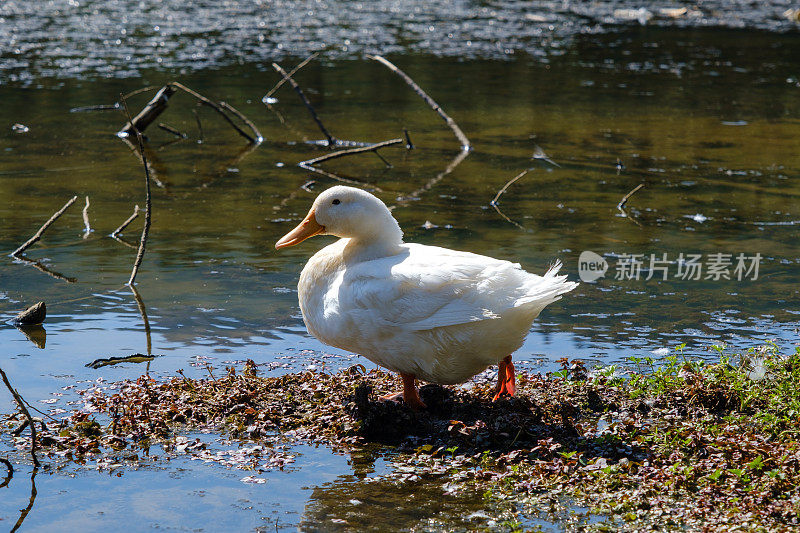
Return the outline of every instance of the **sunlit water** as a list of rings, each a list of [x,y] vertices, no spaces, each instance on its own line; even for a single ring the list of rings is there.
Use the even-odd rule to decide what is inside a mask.
[[[578,279],[578,256],[587,249],[602,255],[610,266],[604,278],[580,286],[544,312],[515,358],[540,371],[552,370],[562,356],[604,364],[625,362],[628,356],[663,356],[684,342],[686,355],[709,357],[712,343],[742,350],[771,338],[787,350],[797,344],[800,199],[800,63],[797,36],[711,31],[644,30],[614,36],[578,38],[564,54],[540,61],[526,56],[507,61],[443,59],[420,54],[393,58],[456,119],[475,147],[460,163],[457,142],[441,120],[388,69],[367,60],[315,61],[297,75],[327,126],[340,139],[381,142],[410,130],[415,150],[393,147],[382,150],[392,168],[371,154],[330,161],[323,168],[368,185],[393,209],[409,241],[450,247],[517,261],[530,271],[542,272],[558,258],[571,279]],[[180,369],[197,378],[251,358],[270,374],[309,367],[336,369],[367,360],[324,346],[306,334],[297,306],[296,279],[306,259],[331,239],[324,236],[276,253],[272,244],[302,218],[316,193],[335,182],[295,166],[322,152],[303,142],[322,137],[289,87],[278,92],[280,118],[260,102],[278,78],[265,62],[183,74],[168,70],[148,70],[140,79],[42,79],[39,88],[0,86],[0,196],[0,248],[9,254],[74,194],[80,198],[25,255],[75,282],[70,284],[8,257],[0,264],[0,311],[5,319],[37,300],[48,302],[43,349],[10,324],[0,329],[1,364],[23,396],[42,409],[66,409],[73,393],[61,389],[77,381],[135,378],[145,371],[146,363],[86,368],[95,359],[151,352],[150,375],[165,378]],[[351,523],[364,525],[389,506],[384,496],[370,499],[353,458],[302,447],[291,472],[269,472],[263,485],[241,484],[242,472],[187,461],[107,474],[76,466],[36,476],[39,495],[24,525],[28,530],[99,528],[133,518],[133,527],[232,530],[318,525],[352,511]],[[191,98],[178,93],[159,120],[187,133],[190,138],[169,144],[175,138],[153,126],[148,131],[151,162],[162,187],[153,187],[153,226],[137,284],[150,326],[149,346],[139,305],[125,285],[136,251],[106,236],[145,200],[142,170],[127,146],[113,135],[125,121],[119,112],[69,112],[70,108],[113,103],[121,92],[174,80],[238,107],[258,125],[267,140],[253,150],[208,109],[199,109],[205,136],[200,144]],[[478,508],[479,497],[420,509],[401,489],[388,488],[397,522],[409,527],[441,512],[455,522]],[[680,279],[676,260],[680,254],[701,254],[705,267],[711,254],[733,254],[728,279]],[[30,489],[23,466],[0,498],[0,521],[12,525],[27,502]],[[640,279],[615,279],[624,254],[644,254]],[[761,255],[757,279],[736,280],[735,257]],[[647,278],[650,254],[666,259],[667,279]],[[493,209],[491,201],[506,182],[528,167],[529,173],[509,187]],[[84,240],[81,212],[87,194],[92,233]],[[123,235],[134,244],[141,230],[141,216]],[[616,204],[638,184],[645,183],[620,212]],[[348,499],[371,502],[355,511],[341,508]],[[13,409],[8,394],[0,394],[0,412]],[[146,95],[130,101],[136,110],[148,100]],[[27,134],[11,131],[16,122],[28,126]]]

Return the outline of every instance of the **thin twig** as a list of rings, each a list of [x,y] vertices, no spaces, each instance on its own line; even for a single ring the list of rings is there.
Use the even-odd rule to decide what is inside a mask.
[[[507,221],[520,229],[525,230],[525,228],[520,224],[511,219],[500,210],[498,200],[512,184],[526,175],[529,169],[526,169],[507,182],[498,192],[490,204],[501,217]]]
[[[122,224],[111,233],[111,237],[117,238],[122,231],[134,220],[138,217],[139,209],[138,204],[136,204],[133,211],[132,215],[127,218]]]
[[[269,106],[270,104],[268,101],[272,96],[287,80],[287,78],[291,78],[293,76],[301,69],[311,61],[317,57],[320,52],[314,52],[295,67],[288,73],[288,77],[284,77],[268,92],[266,94],[262,99],[262,102]]]
[[[85,206],[82,211],[83,220],[85,225],[84,236],[83,234],[83,239],[86,239],[90,235],[92,231],[89,220],[88,215],[88,210],[90,206],[89,196],[87,194],[86,198],[86,202]]]
[[[157,127],[182,139],[186,139],[188,137],[186,133],[181,132],[174,128],[164,123],[157,123]]]
[[[405,141],[400,138],[396,138],[362,147],[346,149],[326,154],[309,160],[303,161],[297,165],[303,168],[309,167],[328,160],[361,153],[369,152],[373,152],[381,148],[397,144],[401,144]]]
[[[292,77],[279,65],[276,63],[272,63],[273,68],[282,75],[285,80],[289,82],[300,98],[310,113],[313,119],[323,134],[326,138],[329,147],[335,146],[336,140],[325,127],[308,99],[302,90]]]
[[[418,85],[405,73],[389,61],[379,55],[367,55],[367,58],[375,60],[383,64],[402,78],[429,106],[443,118],[461,144],[461,150],[471,150],[470,142],[463,132],[452,118],[444,112],[442,108]]]
[[[144,254],[151,221],[151,204],[150,175],[141,134],[138,129],[134,128],[138,145],[140,150],[142,160],[145,173],[145,187],[146,191],[145,214],[145,219],[137,254],[128,284],[129,286],[133,286],[140,265],[143,259]],[[131,121],[130,114],[127,103],[123,95],[121,98],[129,122]]]
[[[42,225],[38,231],[26,242],[10,254],[13,256],[17,256],[23,252],[29,247],[40,239],[45,230],[57,219],[77,200],[77,196],[73,196],[62,208],[52,215],[50,219]]]
[[[31,430],[31,443],[30,452],[32,456],[34,465],[37,468],[40,464],[36,453],[37,445],[37,434],[34,422],[26,406],[24,401],[18,392],[11,385],[5,372],[0,367],[0,376],[13,397],[18,406],[27,419]]]
[[[510,186],[525,175],[529,171],[526,169],[507,182],[498,192],[494,198],[490,203],[490,205],[495,206],[500,198],[506,191]]]
[[[237,125],[232,120],[221,106],[202,95],[178,82],[173,81],[169,84],[193,96],[203,104],[217,111],[238,133],[249,141],[254,144],[259,144],[263,139],[259,131],[248,120],[247,124],[253,131],[254,137],[248,134]],[[241,116],[238,112],[237,110],[237,116]]]
[[[645,186],[645,183],[641,183],[633,189],[623,197],[617,206],[618,209],[624,212],[623,209],[629,198],[639,190]]]

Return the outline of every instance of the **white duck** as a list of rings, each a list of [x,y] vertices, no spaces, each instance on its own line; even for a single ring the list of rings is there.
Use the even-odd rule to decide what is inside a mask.
[[[399,373],[403,380],[403,392],[381,397],[385,399],[402,399],[414,409],[423,407],[414,379],[443,384],[461,383],[496,362],[500,367],[494,400],[505,394],[513,396],[515,389],[514,369],[510,354],[521,346],[534,320],[544,308],[578,285],[556,274],[561,265],[557,262],[542,276],[526,272],[517,264],[480,255],[432,246],[403,243],[402,231],[386,205],[370,193],[351,187],[335,186],[318,195],[304,221],[275,244],[276,249],[295,245],[314,235],[325,234],[340,237],[338,241],[320,250],[307,262],[300,275],[298,290],[300,307],[309,332],[324,343],[362,355],[379,365]]]

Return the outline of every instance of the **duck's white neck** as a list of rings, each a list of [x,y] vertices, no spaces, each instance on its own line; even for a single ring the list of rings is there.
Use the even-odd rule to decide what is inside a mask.
[[[357,235],[350,235],[345,248],[345,253],[349,258],[359,260],[368,260],[397,254],[401,249],[403,233],[395,219],[389,215],[388,220],[381,224],[376,224],[369,228],[361,228]]]

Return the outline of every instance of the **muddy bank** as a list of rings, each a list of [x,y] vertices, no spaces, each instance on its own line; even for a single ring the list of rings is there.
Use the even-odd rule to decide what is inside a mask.
[[[37,78],[135,77],[147,68],[199,70],[246,62],[269,62],[288,56],[302,56],[324,48],[331,59],[362,57],[366,53],[393,54],[422,54],[470,58],[507,58],[519,53],[541,57],[553,54],[560,55],[576,36],[645,25],[706,28],[719,27],[787,32],[798,29],[798,13],[792,1],[778,0],[762,3],[709,1],[687,8],[684,2],[647,2],[604,0],[590,3],[553,1],[532,5],[524,2],[470,3],[389,2],[283,2],[241,1],[195,5],[177,1],[145,2],[122,0],[101,3],[52,0],[35,3],[13,0],[0,4],[0,42],[6,43],[0,54],[0,75],[6,82],[29,83]]]

